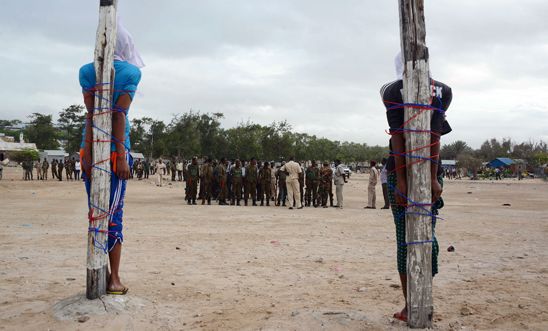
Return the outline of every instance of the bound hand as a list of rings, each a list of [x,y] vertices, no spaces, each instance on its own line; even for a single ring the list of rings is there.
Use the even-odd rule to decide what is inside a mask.
[[[126,180],[130,177],[130,173],[129,166],[124,154],[120,154],[116,159],[116,176],[120,178],[121,179]]]
[[[443,190],[441,185],[438,181],[437,178],[433,178],[431,187],[432,186],[431,190],[432,194],[432,203],[434,203],[441,197]]]

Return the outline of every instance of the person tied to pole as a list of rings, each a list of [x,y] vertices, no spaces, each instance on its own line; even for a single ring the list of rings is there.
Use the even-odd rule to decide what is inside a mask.
[[[394,314],[394,318],[407,322],[408,314],[407,289],[407,251],[406,232],[406,208],[408,204],[407,195],[407,183],[406,158],[411,152],[406,152],[404,132],[407,124],[404,119],[404,108],[402,92],[403,88],[403,63],[400,53],[395,60],[397,80],[386,84],[382,87],[380,93],[386,109],[386,114],[391,136],[389,143],[390,156],[387,162],[387,181],[388,193],[396,231],[397,255],[397,267],[399,274],[405,302],[404,308],[399,312]],[[452,130],[445,119],[445,112],[448,108],[452,100],[452,91],[450,87],[440,82],[430,79],[432,92],[430,105],[416,105],[423,108],[429,106],[427,110],[432,112],[430,137],[431,143],[429,147],[430,151],[432,186],[432,204],[430,213],[432,217],[432,229],[435,229],[437,211],[444,206],[441,197],[443,180],[441,174],[442,169],[438,166],[439,162],[440,136],[448,133]],[[432,276],[438,273],[437,259],[439,248],[436,238],[433,234],[432,239]]]
[[[110,176],[110,210],[106,212],[108,219],[108,241],[106,249],[109,255],[110,265],[110,274],[107,281],[107,294],[124,295],[129,289],[121,283],[119,272],[123,237],[123,227],[122,223],[124,200],[127,180],[130,176],[131,158],[129,151],[130,143],[129,138],[130,128],[127,114],[132,103],[136,90],[141,78],[140,68],[144,67],[144,63],[134,45],[132,37],[118,20],[116,42],[113,67],[115,72],[113,95],[111,100],[112,118],[111,155],[110,161],[112,172]],[[84,65],[81,69],[79,77],[87,110],[85,126],[81,148],[81,162],[86,190],[88,195],[88,202],[91,218],[91,207],[90,194],[92,178],[92,168],[99,167],[102,160],[92,160],[93,131],[100,129],[95,127],[93,118],[106,111],[95,106],[95,91],[105,88],[97,84],[94,63]]]

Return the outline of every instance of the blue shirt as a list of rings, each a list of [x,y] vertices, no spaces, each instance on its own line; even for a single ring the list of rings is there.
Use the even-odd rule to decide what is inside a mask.
[[[141,72],[139,68],[127,62],[115,60],[114,63],[115,76],[114,87],[114,92],[112,98],[112,108],[113,108],[121,95],[128,94],[132,100],[141,78]],[[79,81],[84,93],[91,90],[96,86],[96,79],[94,63],[89,63],[82,67],[79,72]],[[126,121],[124,139],[124,144],[128,152],[130,148],[130,123],[127,114],[130,109],[126,109]],[[85,125],[84,127],[81,148],[84,148],[85,136]],[[116,151],[115,143],[111,143],[111,150]]]

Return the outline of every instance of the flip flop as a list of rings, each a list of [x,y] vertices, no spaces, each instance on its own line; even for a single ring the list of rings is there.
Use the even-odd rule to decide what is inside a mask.
[[[123,295],[127,294],[127,293],[129,289],[126,287],[125,287],[121,290],[107,290],[107,294],[112,295]]]
[[[400,313],[402,312],[398,312],[394,314],[393,317],[394,318],[401,321],[406,322],[407,322],[407,316],[404,316],[404,315]]]

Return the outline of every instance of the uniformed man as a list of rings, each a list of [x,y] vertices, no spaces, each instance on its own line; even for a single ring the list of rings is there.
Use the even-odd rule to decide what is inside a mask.
[[[277,183],[276,178],[277,180],[276,174],[275,163],[273,162],[270,163],[271,175],[272,175],[271,182],[271,199],[272,201],[276,201],[277,193]]]
[[[237,159],[234,166],[233,166],[231,170],[232,188],[232,199],[231,203],[233,206],[236,200],[236,205],[240,206],[240,201],[242,197],[243,172],[243,169],[242,169],[240,160]]]
[[[271,191],[271,181],[272,176],[269,162],[264,162],[263,167],[261,168],[259,172],[259,176],[261,184],[261,195],[260,193],[261,206],[264,206],[264,200],[266,196],[266,205],[269,206]]]
[[[35,162],[34,166],[36,170],[37,176],[37,180],[42,180],[42,169],[41,165],[40,160],[39,160]]]
[[[253,206],[257,206],[256,202],[257,198],[257,192],[256,188],[257,188],[258,177],[257,162],[255,158],[252,158],[248,165],[246,166],[245,173],[244,201],[244,203],[247,207],[249,197],[251,196]]]
[[[54,159],[51,164],[52,179],[56,179],[57,175],[57,165],[58,163],[56,159]]]
[[[305,176],[306,176],[306,189],[305,206],[311,206],[318,207],[318,199],[317,197],[319,181],[320,176],[320,172],[316,164],[316,161],[312,161],[311,165],[307,168]]]
[[[48,174],[49,164],[46,157],[45,159],[44,157],[44,161],[42,163],[42,175],[44,180],[48,180]]]
[[[201,179],[201,185],[203,192],[201,192],[202,200],[202,205],[204,205],[206,200],[207,200],[208,205],[211,205],[212,190],[213,178],[213,169],[211,163],[211,159],[207,159],[204,164],[202,168]]]
[[[175,158],[171,158],[173,159],[170,162],[171,182],[172,180],[172,182],[176,181],[177,170],[176,167],[176,162]]]
[[[64,164],[63,160],[60,160],[57,166],[57,174],[59,181],[62,181],[63,173]]]
[[[145,158],[143,166],[144,174],[144,178],[147,179],[149,178],[150,170],[150,164],[147,158],[146,160]]]
[[[304,168],[300,165],[302,164],[298,163],[299,167],[300,167],[301,171],[298,175],[299,191],[301,206],[302,209],[304,205],[302,203],[304,200],[304,198],[303,198],[305,190],[304,189],[305,179],[305,175]]]
[[[227,189],[228,189],[227,184],[227,160],[224,158],[222,158],[216,169],[217,171],[217,179],[219,186],[220,190],[218,199],[219,201],[219,205],[227,205],[226,201],[228,192]]]
[[[72,171],[71,164],[69,159],[66,159],[65,162],[64,167],[65,165],[65,177],[68,182],[69,179],[72,180]]]
[[[302,209],[303,207],[300,196],[300,181],[299,183],[300,174],[302,174],[302,169],[298,163],[294,161],[293,157],[288,158],[290,161],[282,166],[279,170],[287,172],[288,175],[286,180],[288,192],[287,199],[287,204],[289,205],[289,209],[293,209],[295,204],[296,209]]]
[[[286,171],[282,171],[279,167],[276,172],[276,174],[278,190],[277,206],[281,206],[279,205],[286,206],[287,188],[286,180],[287,176],[287,172]],[[282,165],[282,168],[285,164],[284,160],[281,165]]]
[[[188,173],[187,178],[187,185],[188,189],[187,194],[187,202],[190,206],[190,204],[196,205],[196,200],[198,184],[200,175],[199,168],[196,155],[192,160],[187,169]],[[176,171],[172,169],[172,180],[174,180]],[[172,162],[173,166],[176,163]]]
[[[327,201],[331,187],[333,172],[330,167],[328,162],[324,162],[320,172],[319,196],[319,197],[322,208],[328,208]]]

